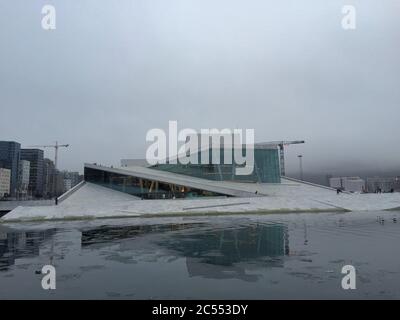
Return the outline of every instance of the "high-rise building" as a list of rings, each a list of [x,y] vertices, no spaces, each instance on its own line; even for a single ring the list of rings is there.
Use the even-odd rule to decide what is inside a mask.
[[[72,183],[71,179],[68,179],[64,178],[64,189],[67,191],[71,189],[72,187]]]
[[[64,185],[65,191],[67,191],[76,185],[81,181],[83,180],[83,177],[77,172],[64,171],[62,172],[64,180]]]
[[[18,185],[18,176],[20,156],[20,152],[21,146],[19,143],[12,141],[0,141],[0,167],[11,170],[10,185],[10,195],[15,196],[17,191]]]
[[[37,149],[21,149],[21,160],[26,160],[30,162],[30,174],[29,181],[28,192],[34,196],[39,197],[43,197],[43,168],[44,154],[43,150]]]
[[[60,195],[65,192],[64,179],[64,172],[61,172],[56,169],[53,161],[49,159],[45,158],[43,164],[43,193],[44,197],[48,198],[52,198]]]
[[[44,196],[49,198],[53,197],[53,196],[55,192],[55,179],[56,171],[54,163],[52,160],[45,158],[43,162],[43,194]]]
[[[65,192],[66,191],[64,185],[64,179],[63,175],[60,171],[56,170],[56,173],[54,181],[55,188],[55,192],[54,196],[59,196]]]
[[[5,195],[9,195],[10,193],[10,187],[11,175],[11,171],[10,169],[0,168],[0,198],[4,197]]]
[[[30,162],[26,160],[20,160],[19,171],[18,194],[21,198],[27,196],[28,192],[29,183],[30,171]]]

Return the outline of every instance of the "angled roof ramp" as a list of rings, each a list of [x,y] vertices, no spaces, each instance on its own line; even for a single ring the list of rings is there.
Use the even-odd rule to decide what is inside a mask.
[[[231,197],[252,197],[257,195],[251,192],[233,188],[231,185],[205,179],[139,166],[133,166],[125,168],[119,168],[107,167],[95,164],[85,164],[84,171],[85,181],[123,192],[145,199],[164,199],[189,198],[226,196]]]

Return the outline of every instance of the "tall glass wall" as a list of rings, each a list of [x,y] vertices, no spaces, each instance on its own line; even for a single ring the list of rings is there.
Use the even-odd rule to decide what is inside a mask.
[[[252,174],[248,175],[235,175],[236,164],[224,164],[223,151],[220,151],[220,164],[191,164],[184,165],[179,163],[177,164],[159,164],[151,167],[155,169],[192,176],[211,180],[226,181],[258,182],[265,183],[280,183],[280,173],[278,149],[267,149],[259,148],[254,150],[254,159],[255,165]],[[209,152],[211,160],[212,151]],[[200,163],[200,154],[199,152],[198,157]]]

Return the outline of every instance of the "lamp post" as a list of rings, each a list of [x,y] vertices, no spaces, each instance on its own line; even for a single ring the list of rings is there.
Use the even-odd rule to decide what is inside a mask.
[[[303,181],[303,170],[302,159],[303,155],[298,155],[299,161],[300,176],[300,180]]]

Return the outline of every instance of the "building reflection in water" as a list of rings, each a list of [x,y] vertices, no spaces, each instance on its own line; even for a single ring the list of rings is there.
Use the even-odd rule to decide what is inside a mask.
[[[259,276],[247,273],[248,270],[252,269],[252,262],[257,261],[257,269],[261,265],[266,268],[271,267],[283,267],[284,260],[284,256],[289,254],[289,239],[287,226],[282,224],[258,224],[249,226],[234,228],[230,228],[219,230],[212,230],[202,233],[198,233],[187,235],[180,234],[172,236],[168,241],[160,244],[160,245],[179,252],[186,257],[187,270],[190,276],[200,276],[208,278],[226,279],[227,278],[236,278],[248,281],[256,281]]]
[[[39,256],[40,248],[44,242],[52,238],[56,232],[56,229],[50,229],[43,231],[32,231],[24,232],[7,229],[1,226],[0,231],[0,272],[8,270],[10,266],[14,265],[16,260],[20,258],[29,258]]]
[[[245,273],[252,268],[252,261],[257,261],[257,268],[261,265],[266,268],[271,267],[283,267],[284,256],[289,254],[289,237],[287,225],[283,224],[254,224],[246,226],[229,226],[222,228],[216,228],[204,223],[187,223],[185,224],[169,224],[114,227],[106,226],[88,230],[82,232],[82,247],[97,247],[124,240],[129,240],[122,245],[124,249],[135,248],[129,239],[135,241],[137,237],[154,234],[162,234],[161,238],[157,237],[155,243],[160,247],[168,250],[169,254],[185,257],[187,269],[190,276],[199,276],[209,278],[237,278],[247,281],[256,281],[258,276]]]
[[[183,223],[179,224],[166,224],[146,225],[124,226],[103,226],[96,228],[82,231],[81,241],[82,247],[100,247],[111,244],[109,242],[117,242],[120,240],[127,240],[131,239],[133,240],[137,237],[152,234],[178,231],[201,226],[205,223]]]

